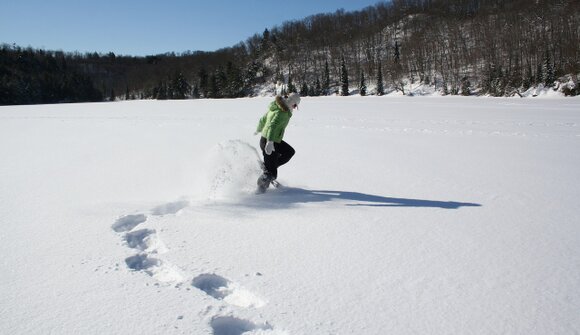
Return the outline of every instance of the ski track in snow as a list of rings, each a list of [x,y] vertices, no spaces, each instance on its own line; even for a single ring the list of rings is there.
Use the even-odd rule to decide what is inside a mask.
[[[143,213],[123,215],[115,221],[111,227],[116,232],[122,234],[122,240],[128,248],[136,250],[137,254],[126,258],[125,263],[130,270],[145,273],[161,283],[174,284],[178,287],[187,279],[176,266],[160,258],[161,255],[169,251],[155,229],[138,228],[148,220],[148,215]],[[239,284],[215,273],[201,273],[194,277],[191,282],[192,287],[201,291],[218,301],[222,301],[228,305],[240,308],[260,308],[266,305],[265,301]],[[272,334],[288,334],[284,331],[276,331],[269,323],[259,324],[232,316],[216,315],[211,318],[210,324],[214,335],[240,335],[247,332],[256,332]],[[148,213],[153,216],[176,215],[191,204],[185,199],[153,207]],[[230,150],[238,151],[241,144],[235,141],[223,144]],[[212,310],[210,305],[207,310]]]

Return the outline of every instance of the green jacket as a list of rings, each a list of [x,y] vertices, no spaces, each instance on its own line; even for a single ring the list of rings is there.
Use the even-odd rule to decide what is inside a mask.
[[[269,141],[280,143],[283,139],[285,130],[292,116],[292,112],[286,105],[282,97],[278,96],[269,106],[269,110],[260,120],[257,128],[257,132],[261,132],[262,136]]]

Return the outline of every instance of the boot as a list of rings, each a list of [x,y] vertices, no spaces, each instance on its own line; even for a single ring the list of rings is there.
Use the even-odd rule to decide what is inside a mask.
[[[267,190],[269,186],[275,179],[270,175],[266,173],[264,173],[258,178],[257,183],[258,189],[258,193],[263,193]]]

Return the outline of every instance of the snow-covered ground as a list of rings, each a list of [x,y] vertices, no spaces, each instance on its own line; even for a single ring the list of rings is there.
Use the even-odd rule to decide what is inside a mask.
[[[580,99],[527,99],[440,97],[329,97],[304,99],[285,134],[298,153],[278,174],[282,187],[261,195],[252,194],[258,174],[255,127],[271,98],[227,100],[152,101],[34,106],[0,107],[0,274],[0,332],[4,334],[305,334],[576,334],[580,333]]]

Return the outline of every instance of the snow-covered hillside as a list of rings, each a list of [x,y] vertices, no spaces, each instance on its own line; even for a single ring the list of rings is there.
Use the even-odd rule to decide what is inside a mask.
[[[444,97],[327,97],[304,98],[285,135],[298,154],[278,172],[282,187],[257,196],[253,192],[258,174],[255,127],[271,98],[227,100],[154,101],[9,107],[0,107],[0,274],[0,328],[4,334],[235,334],[576,334],[580,332],[580,169],[580,99],[505,99]]]

